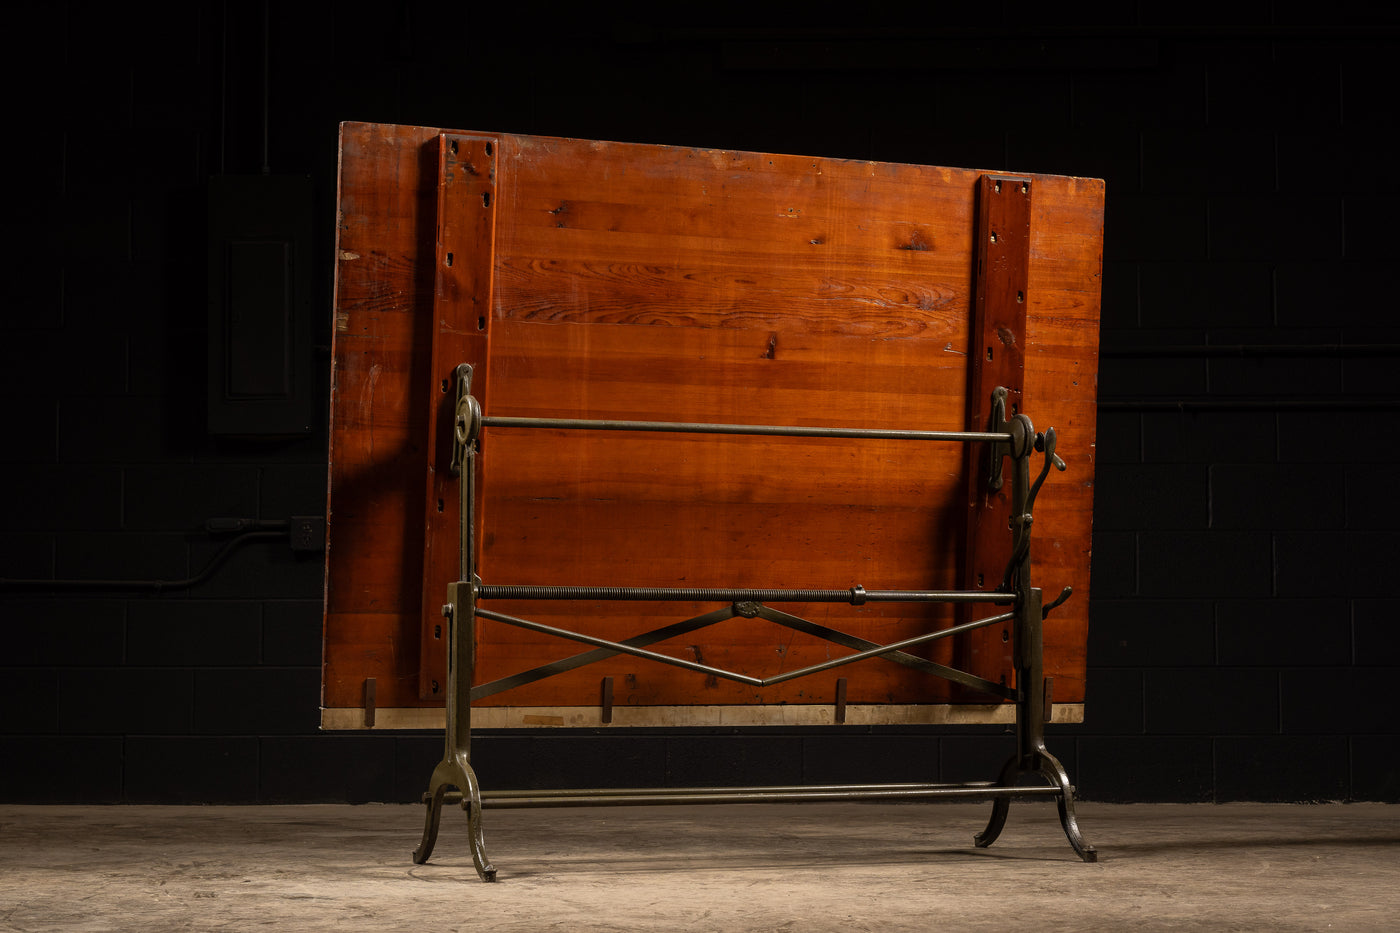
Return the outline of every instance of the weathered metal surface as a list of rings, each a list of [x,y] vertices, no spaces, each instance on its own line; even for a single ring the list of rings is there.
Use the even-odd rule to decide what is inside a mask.
[[[622,601],[643,597],[669,601],[735,600],[730,607],[686,622],[688,634],[731,617],[760,619],[855,649],[852,653],[761,678],[701,663],[642,648],[659,633],[647,633],[622,643],[481,608],[486,592],[475,572],[475,514],[466,504],[474,501],[474,479],[482,465],[475,455],[477,435],[483,423],[480,408],[467,394],[472,382],[471,366],[458,367],[459,397],[453,456],[460,477],[462,509],[462,580],[449,584],[443,612],[451,621],[448,667],[446,751],[424,794],[425,828],[413,861],[425,863],[433,851],[447,786],[457,787],[469,818],[468,828],[476,871],[485,882],[496,878],[484,851],[480,816],[483,805],[561,807],[868,799],[993,799],[993,809],[986,829],[974,838],[979,847],[991,846],[1005,825],[1011,798],[1048,795],[1057,801],[1062,827],[1072,847],[1084,861],[1096,861],[1097,853],[1080,834],[1074,810],[1074,790],[1062,765],[1044,746],[1050,680],[1044,677],[1042,623],[1049,612],[1032,582],[1031,544],[1035,501],[1052,467],[1067,468],[1056,454],[1056,430],[1037,433],[1026,413],[1007,414],[1007,389],[998,386],[992,395],[990,459],[994,467],[983,481],[990,488],[1009,488],[1009,558],[996,592],[870,592],[859,586],[846,591],[768,590],[772,600],[847,601],[859,606],[875,595],[905,602],[1010,603],[1012,611],[944,627],[885,644],[873,644],[761,605],[753,590],[682,590],[654,588],[495,585],[493,597],[548,603],[559,598]],[[761,689],[870,659],[883,659],[1014,701],[1018,747],[995,783],[629,790],[567,790],[554,793],[511,792],[483,795],[469,762],[471,709],[477,698],[564,675],[578,667],[610,661],[617,654]],[[596,646],[594,651],[519,674],[479,692],[475,689],[474,650],[483,630],[480,619]],[[1008,622],[1013,626],[1014,687],[1010,688],[906,654],[907,650],[958,634]],[[845,719],[846,678],[837,680],[837,719]],[[604,719],[612,719],[612,679],[604,678]],[[1027,788],[1020,779],[1025,775],[1038,776],[1047,783]],[[1044,462],[1032,483],[1031,461],[1038,451]],[[1004,481],[1003,462],[1011,461],[1010,484]],[[1067,589],[1053,606],[1069,597]]]

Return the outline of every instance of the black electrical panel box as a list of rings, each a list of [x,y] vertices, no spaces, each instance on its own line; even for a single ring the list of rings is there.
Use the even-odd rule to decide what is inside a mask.
[[[310,177],[278,175],[227,175],[211,177],[209,188],[209,240],[208,431],[214,435],[267,437],[310,434],[314,410],[314,362],[311,351],[313,188]]]

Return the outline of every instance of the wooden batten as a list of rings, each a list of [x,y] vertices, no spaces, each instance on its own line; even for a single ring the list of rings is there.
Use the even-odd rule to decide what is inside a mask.
[[[484,400],[489,382],[491,297],[496,209],[498,136],[441,132],[435,140],[438,158],[436,227],[431,338],[431,366],[425,420],[428,426],[422,607],[419,646],[419,698],[440,702],[446,687],[446,656],[441,615],[432,610],[443,603],[449,583],[462,578],[460,536],[460,480],[451,470],[459,365],[472,366],[472,393]],[[478,515],[483,509],[483,497],[478,493]]]
[[[966,429],[970,431],[990,430],[994,389],[1006,389],[1006,417],[1026,410],[1025,372],[1033,181],[1030,177],[986,174],[977,179],[977,222],[974,234],[976,261],[974,274]],[[1008,531],[1012,514],[1008,485],[996,490],[988,486],[990,444],[969,445],[966,458],[967,516],[962,584],[965,589],[992,591],[999,586],[1013,551]],[[1009,624],[967,632],[957,643],[958,667],[990,680],[1000,680],[1012,664]],[[972,607],[962,607],[959,622],[972,621]]]

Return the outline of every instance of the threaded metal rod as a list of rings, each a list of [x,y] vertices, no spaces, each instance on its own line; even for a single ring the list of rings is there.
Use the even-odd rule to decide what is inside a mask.
[[[680,433],[875,439],[1011,443],[1012,435],[1008,433],[846,428],[819,426],[790,426],[574,419],[499,416],[485,416],[480,422],[487,427]]]
[[[477,599],[639,601],[802,603],[847,603],[855,606],[867,602],[921,602],[1013,604],[1016,594],[1001,592],[894,590],[867,590],[857,587],[842,590],[820,589],[756,589],[514,585],[482,585],[477,588]]]

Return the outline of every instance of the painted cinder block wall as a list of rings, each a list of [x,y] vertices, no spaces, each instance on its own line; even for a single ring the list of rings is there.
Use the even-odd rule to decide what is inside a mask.
[[[1361,5],[1326,22],[1289,20],[1280,3],[1213,4],[1179,20],[1179,4],[1129,3],[1070,23],[1047,11],[987,21],[974,9],[832,27],[750,8],[702,23],[646,7],[520,21],[462,6],[449,24],[438,5],[271,4],[266,150],[261,116],[263,5],[229,0],[156,21],[81,2],[50,5],[17,35],[29,132],[18,141],[21,263],[11,268],[0,337],[6,417],[0,577],[182,579],[199,571],[223,543],[201,531],[210,516],[275,519],[323,513],[336,125],[348,119],[1099,176],[1108,182],[1088,710],[1084,725],[1054,728],[1050,741],[1088,800],[1400,800],[1400,755],[1391,685],[1400,679],[1389,491],[1400,484],[1395,347],[1400,342],[1391,272],[1398,198],[1392,68],[1400,48],[1396,22]],[[441,748],[436,735],[317,733],[321,558],[273,540],[244,546],[202,585],[161,594],[0,591],[0,800],[8,802],[249,802],[415,800]],[[312,436],[270,443],[210,438],[205,428],[205,187],[210,174],[259,172],[265,157],[272,171],[315,178],[320,253],[311,336],[318,416]],[[481,735],[474,754],[487,787],[987,779],[1011,748],[999,729],[846,729]],[[1204,355],[1202,346],[1311,346],[1296,355]]]

